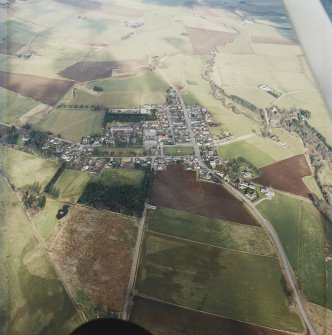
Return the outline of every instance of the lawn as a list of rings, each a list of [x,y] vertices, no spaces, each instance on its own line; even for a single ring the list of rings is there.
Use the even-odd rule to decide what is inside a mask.
[[[45,118],[45,119],[38,123],[38,127],[46,131],[50,131],[55,134],[60,134],[63,138],[74,141],[80,142],[83,136],[92,135],[100,133],[104,116],[104,112],[98,111],[92,111],[89,109],[56,109]]]
[[[35,181],[39,182],[43,188],[53,176],[57,169],[57,165],[55,163],[45,159],[40,158],[37,156],[13,149],[6,147],[0,147],[0,167],[4,172],[5,174],[15,186],[16,188],[20,188],[28,184],[31,184]]]
[[[65,98],[64,103],[75,105],[102,105],[110,107],[129,107],[136,108],[145,104],[161,104],[165,102],[165,97],[168,86],[162,77],[156,72],[149,71],[135,76],[119,78],[115,77],[110,79],[91,82],[87,87],[92,88],[96,85],[103,88],[103,93],[99,96],[90,94],[78,88],[75,93],[73,99],[73,93],[69,92]]]
[[[59,189],[60,193],[60,200],[71,202],[76,202],[82,193],[87,183],[93,178],[92,174],[86,172],[82,172],[77,170],[65,169],[60,176],[56,182],[54,186]]]
[[[273,247],[267,235],[263,229],[259,227],[233,223],[195,215],[189,213],[162,208],[158,208],[157,211],[148,211],[147,221],[149,230],[165,234],[219,247],[240,251],[269,256],[275,255]]]
[[[193,147],[164,147],[163,150],[165,155],[168,156],[177,156],[192,155],[194,154],[194,150]]]
[[[1,253],[0,258],[0,333],[5,334],[40,334],[55,335],[60,333],[68,334],[82,322],[79,317],[75,307],[57,276],[42,247],[34,236],[33,231],[27,218],[8,185],[1,176],[0,181],[0,195],[1,203],[0,214],[2,224],[0,234]]]
[[[274,227],[277,232],[282,243],[288,258],[299,280],[301,286],[309,301],[322,306],[332,308],[332,302],[325,299],[332,294],[332,287],[329,283],[332,277],[326,277],[326,267],[325,258],[327,254],[327,240],[326,233],[330,233],[331,228],[326,223],[324,219],[313,205],[285,195],[277,194],[275,200],[262,202],[258,205],[258,209],[267,217]]]
[[[301,323],[297,315],[290,311],[286,294],[285,282],[278,261],[274,258],[260,256],[228,250],[224,250],[191,242],[153,234],[146,231],[141,256],[136,285],[138,292],[175,304],[235,319],[284,330],[299,331],[303,330]]]
[[[40,104],[34,100],[30,99],[8,90],[0,87],[0,122],[8,124],[12,124],[21,116],[30,110]]]

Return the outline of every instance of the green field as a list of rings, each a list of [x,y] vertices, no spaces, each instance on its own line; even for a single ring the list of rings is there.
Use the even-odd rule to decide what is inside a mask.
[[[138,292],[172,303],[236,319],[285,330],[294,331],[303,331],[299,317],[289,309],[285,284],[279,264],[275,258],[260,256],[212,247],[192,242],[181,240],[146,232],[142,250],[136,285]]]
[[[57,167],[55,163],[45,159],[40,158],[34,155],[23,152],[6,147],[0,147],[0,167],[7,177],[9,178],[10,182],[14,184],[16,188],[20,188],[28,184],[31,184],[35,181],[39,182],[43,188],[53,176],[57,169]]]
[[[25,97],[0,87],[0,123],[12,124],[21,116],[39,104],[39,103],[31,99]]]
[[[164,146],[163,151],[166,156],[179,156],[192,155],[194,154],[194,150],[193,147],[165,147]]]
[[[92,135],[100,133],[104,116],[104,112],[96,112],[89,109],[56,109],[40,122],[36,125],[43,130],[47,131],[51,131],[54,135],[60,134],[63,138],[74,141],[80,142],[83,136]]]
[[[306,176],[302,178],[303,181],[306,185],[310,191],[311,192],[317,196],[319,200],[323,200],[324,198],[322,193],[318,185],[314,176]]]
[[[80,319],[74,305],[68,296],[62,284],[59,280],[43,249],[34,236],[33,231],[27,218],[4,179],[0,176],[0,216],[1,220],[0,237],[1,250],[0,263],[0,334],[43,334],[47,335],[68,334],[81,323]]]
[[[86,185],[93,177],[93,175],[89,173],[77,170],[65,169],[62,173],[54,185],[55,187],[59,189],[60,193],[59,199],[65,201],[72,202],[76,202],[82,193]]]
[[[74,105],[101,105],[109,107],[129,107],[136,108],[145,104],[160,104],[165,102],[165,97],[168,86],[161,76],[156,72],[149,71],[135,76],[120,78],[115,77],[111,79],[95,81],[90,83],[87,87],[92,88],[96,85],[103,88],[103,93],[99,96],[90,94],[84,90],[77,89],[73,97],[72,91],[65,96],[63,103]]]
[[[257,208],[267,217],[274,227],[278,234],[285,250],[288,258],[299,280],[301,286],[309,301],[322,306],[332,308],[332,299],[327,300],[327,297],[332,297],[332,287],[331,283],[332,277],[326,277],[326,267],[325,258],[327,254],[327,234],[331,235],[331,228],[326,223],[324,219],[313,205],[285,195],[277,194],[276,198],[272,201],[261,202]]]
[[[139,185],[144,177],[144,171],[142,170],[124,169],[104,169],[98,179],[100,183],[106,186],[111,186],[124,184],[133,185]]]
[[[275,255],[273,247],[267,235],[263,229],[259,227],[237,224],[225,221],[217,220],[188,213],[158,207],[157,211],[148,211],[147,221],[149,230],[176,237],[178,237],[214,246],[240,251],[269,256]]]
[[[112,146],[110,147],[104,146],[100,146],[102,147],[95,148],[93,154],[94,156],[101,157],[124,157],[141,156],[145,156],[146,154],[145,149],[142,147],[131,146],[127,147],[116,147]]]

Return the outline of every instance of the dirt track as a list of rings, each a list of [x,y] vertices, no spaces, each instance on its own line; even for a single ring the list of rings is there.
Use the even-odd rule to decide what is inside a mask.
[[[304,197],[310,198],[310,191],[302,180],[303,177],[312,175],[310,168],[306,159],[304,155],[298,155],[287,159],[283,160],[273,164],[265,167],[261,169],[261,173],[260,177],[255,179],[254,182],[263,185],[270,187],[270,186],[278,190],[287,192]]]
[[[223,188],[216,184],[205,182],[198,182],[196,179],[196,173],[192,171],[186,171],[180,166],[169,166],[167,171],[158,171],[155,176],[152,191],[152,204],[158,206],[189,212],[208,217],[246,224],[251,225],[257,225],[256,221],[247,211],[242,204]]]

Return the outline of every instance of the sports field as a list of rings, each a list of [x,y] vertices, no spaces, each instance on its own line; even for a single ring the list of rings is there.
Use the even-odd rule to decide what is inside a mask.
[[[33,231],[27,218],[8,185],[0,176],[1,222],[0,239],[1,244],[0,267],[0,308],[1,312],[0,333],[5,334],[42,334],[55,335],[60,333],[68,334],[82,322],[73,303],[58,278],[42,247],[34,236]]]
[[[302,331],[302,325],[297,315],[290,311],[286,294],[285,282],[277,260],[271,257],[266,257],[217,248],[196,243],[159,235],[146,231],[141,252],[141,256],[136,285],[138,292],[164,301],[223,316],[283,330],[296,331]]]
[[[166,156],[178,156],[193,155],[194,153],[194,149],[191,147],[165,147],[164,146],[163,151]]]
[[[213,219],[184,212],[163,208],[159,208],[155,211],[149,211],[147,217],[147,229],[156,232],[197,242],[213,246],[262,255],[271,256],[275,255],[273,247],[266,233],[262,228]]]
[[[104,112],[98,111],[92,111],[89,109],[54,109],[47,117],[36,125],[43,130],[51,131],[54,135],[60,134],[63,138],[74,141],[80,142],[83,136],[92,135],[100,133],[104,116]]]
[[[0,147],[0,155],[2,159],[0,161],[0,167],[8,177],[10,181],[14,184],[16,188],[20,188],[28,184],[31,184],[36,181],[40,183],[43,188],[53,176],[57,169],[57,165],[55,163],[45,159],[39,158],[38,156],[30,154],[10,148],[6,147]]]
[[[299,280],[302,289],[310,302],[330,308],[332,308],[332,302],[326,299],[331,295],[331,287],[328,283],[330,282],[331,278],[326,270],[325,258],[327,255],[327,237],[330,233],[331,229],[319,212],[314,206],[306,202],[285,195],[277,194],[273,201],[266,201],[262,202],[258,205],[258,209],[267,217],[274,227],[277,232],[285,250],[289,260]],[[314,282],[311,278],[315,278]]]

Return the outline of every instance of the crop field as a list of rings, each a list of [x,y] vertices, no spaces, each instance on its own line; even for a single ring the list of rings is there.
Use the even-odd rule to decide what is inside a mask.
[[[327,264],[324,259],[327,255],[327,237],[331,235],[331,229],[325,220],[314,206],[308,203],[285,195],[277,194],[276,198],[272,201],[264,201],[257,206],[260,211],[267,217],[274,227],[277,232],[285,250],[289,260],[299,280],[302,289],[310,302],[332,309],[332,301],[327,299],[331,294],[331,287],[330,282],[332,277],[327,270]]]
[[[190,155],[194,155],[194,149],[191,147],[165,147],[164,146],[163,151],[166,156],[179,156]]]
[[[131,312],[130,320],[135,323],[142,326],[153,334],[158,335],[170,334],[175,335],[210,335],[221,334],[236,335],[240,334],[253,335],[286,335],[286,333],[233,320],[214,316],[186,309],[169,304],[138,296],[134,297],[134,305]]]
[[[82,299],[82,291],[86,293],[88,302],[83,308],[90,310],[90,303],[99,308],[106,315],[112,311],[122,312],[128,283],[132,259],[132,253],[136,238],[137,229],[135,220],[108,212],[97,211],[90,208],[74,205],[71,209],[71,214],[66,224],[59,232],[50,250],[51,257],[74,292]],[[96,316],[88,312],[89,317]]]
[[[136,108],[145,104],[159,104],[165,102],[165,96],[168,85],[157,72],[148,71],[133,77],[117,78],[107,79],[89,83],[88,87],[91,88],[96,85],[102,88],[103,92],[100,96],[92,95],[83,90],[77,89],[73,98],[73,92],[70,92],[65,98],[63,102],[68,104],[79,105],[101,105],[111,107],[134,107]]]
[[[44,103],[50,105],[55,105],[60,99],[70,88],[75,82],[72,81],[53,79],[31,75],[22,74],[16,73],[9,73],[0,71],[0,86],[7,89]]]
[[[57,276],[42,247],[34,236],[33,231],[27,218],[9,187],[1,176],[0,181],[0,213],[1,218],[0,231],[1,254],[0,259],[0,306],[1,314],[0,330],[1,334],[42,334],[55,335],[60,333],[68,334],[82,322],[74,305]]]
[[[38,105],[38,102],[28,98],[22,96],[18,94],[1,87],[0,88],[0,122],[8,124],[14,124],[17,119],[30,110]]]
[[[89,109],[55,109],[37,124],[40,129],[51,132],[56,135],[59,134],[65,139],[80,142],[83,136],[92,135],[100,133],[105,112],[101,111],[92,111]]]
[[[229,249],[268,256],[274,256],[275,252],[268,236],[262,228],[245,225],[219,220],[217,220],[180,211],[176,211],[164,208],[159,208],[155,211],[148,211],[147,220],[147,229],[151,231],[210,245]]]
[[[298,155],[285,160],[280,161],[271,165],[265,167],[261,169],[260,173],[260,177],[256,178],[254,181],[259,184],[274,188],[278,190],[309,198],[310,196],[310,192],[308,188],[301,178],[313,175],[307,161],[304,155]]]
[[[54,185],[55,187],[59,189],[60,193],[59,199],[64,201],[71,202],[76,202],[82,194],[84,189],[86,185],[93,177],[93,175],[89,173],[76,170],[67,169],[62,172],[60,176]]]
[[[114,61],[102,62],[79,62],[72,65],[59,72],[59,74],[66,78],[81,82],[87,81],[91,81],[108,77],[112,77],[112,73],[115,69],[126,72],[134,71],[134,70],[147,64],[145,60],[141,58],[141,60]]]
[[[266,257],[216,248],[191,242],[158,235],[148,232],[145,237],[141,252],[141,257],[136,284],[136,288],[139,293],[167,302],[239,320],[250,322],[283,330],[298,331],[302,330],[301,322],[296,314],[290,311],[285,291],[285,283],[277,260],[272,257]]]
[[[28,184],[31,184],[36,181],[40,183],[43,188],[52,177],[56,171],[57,167],[55,163],[45,159],[40,158],[34,155],[23,152],[6,147],[0,147],[0,167],[4,172],[5,174],[15,186],[16,188],[20,188]]]
[[[197,181],[195,172],[191,171],[185,171],[181,166],[169,166],[166,171],[159,171],[155,174],[152,190],[151,200],[153,205],[179,210],[199,215],[233,222],[237,222],[250,225],[257,225],[255,220],[243,206],[240,202],[219,185],[210,183]]]

